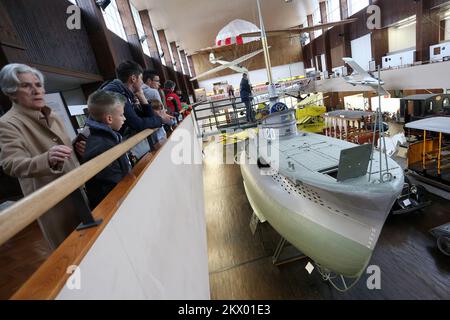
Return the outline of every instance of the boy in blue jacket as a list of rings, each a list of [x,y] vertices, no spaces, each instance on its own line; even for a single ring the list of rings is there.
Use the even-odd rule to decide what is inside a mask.
[[[86,123],[90,130],[90,134],[86,142],[86,149],[83,156],[83,162],[87,162],[122,142],[122,137],[119,132],[126,119],[124,115],[124,107],[126,100],[121,94],[105,91],[97,91],[89,96],[88,103],[88,108],[90,117]],[[96,207],[103,199],[131,169],[131,164],[127,154],[124,154],[99,173],[86,183],[86,187],[90,203],[92,208]]]

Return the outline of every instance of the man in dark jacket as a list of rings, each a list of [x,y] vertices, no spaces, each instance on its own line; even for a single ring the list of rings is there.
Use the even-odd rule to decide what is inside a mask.
[[[143,70],[140,65],[132,61],[125,61],[119,65],[116,71],[118,79],[116,79],[104,85],[100,88],[101,90],[115,92],[125,97],[126,101],[124,111],[126,119],[125,123],[120,132],[125,135],[130,135],[148,128],[159,128],[164,124],[168,124],[172,122],[172,117],[164,112],[155,113],[152,109],[142,90],[143,80]]]
[[[247,122],[254,122],[256,121],[252,106],[252,91],[251,87],[249,83],[248,76],[246,73],[244,73],[240,84],[240,96],[243,103],[245,104],[246,108],[246,116]]]
[[[87,162],[119,144],[122,142],[122,136],[118,132],[122,126],[125,120],[124,111],[125,99],[121,94],[105,91],[97,91],[90,96],[88,100],[88,105],[90,116],[86,123],[90,131],[89,137],[87,138],[86,147],[83,157],[83,162]],[[86,187],[90,204],[92,208],[96,207],[103,199],[131,169],[131,164],[127,154],[124,154],[86,183]]]

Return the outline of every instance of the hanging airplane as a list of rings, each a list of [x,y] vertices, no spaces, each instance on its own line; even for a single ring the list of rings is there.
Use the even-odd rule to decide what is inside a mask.
[[[212,47],[201,49],[193,53],[195,54],[207,52],[210,52],[209,61],[213,64],[219,63],[223,65],[222,66],[215,68],[197,76],[190,80],[193,81],[211,74],[218,72],[227,68],[229,68],[240,73],[246,73],[249,71],[239,64],[265,51],[264,49],[254,52],[239,58],[235,60],[230,62],[221,60],[215,58],[214,53],[215,52],[223,48],[223,46],[215,46]],[[286,34],[289,35],[297,34],[303,35],[303,34],[317,30],[330,28],[336,26],[343,25],[355,22],[357,19],[354,18],[340,21],[323,24],[319,24],[314,26],[302,28],[295,27],[295,28],[286,29],[270,31],[266,31],[267,36],[274,36]],[[259,31],[257,32],[249,32],[240,34],[238,38],[256,38],[261,36],[261,32]]]
[[[299,34],[301,35],[318,30],[331,28],[331,27],[343,25],[347,24],[352,23],[358,20],[357,18],[351,18],[353,19],[348,19],[340,21],[321,24],[316,25],[309,27],[296,27],[285,29],[266,31],[265,32],[267,36],[273,36],[286,35],[291,36],[295,34]],[[256,37],[261,34],[258,32],[250,32],[248,33],[244,33],[241,35],[243,38]]]
[[[222,60],[216,58],[213,52],[210,53],[209,58],[210,63],[215,64],[221,64],[221,66],[217,67],[190,79],[192,80],[189,81],[193,81],[211,74],[224,70],[228,68],[233,70],[239,73],[248,73],[248,69],[240,65],[242,62],[246,61],[263,52],[264,50],[262,49],[257,51],[250,53],[230,62]]]
[[[378,92],[379,89],[379,95],[386,95],[384,96],[390,95],[382,86],[386,83],[382,80],[379,80],[361,67],[354,59],[350,58],[343,58],[344,62],[348,64],[355,72],[350,76],[344,77],[345,81],[350,84],[354,86],[360,85],[365,86],[370,86],[373,90]]]

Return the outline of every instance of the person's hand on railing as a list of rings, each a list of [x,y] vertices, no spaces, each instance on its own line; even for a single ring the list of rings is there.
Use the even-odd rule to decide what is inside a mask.
[[[51,168],[54,168],[64,163],[64,161],[70,157],[72,153],[72,149],[71,148],[64,145],[56,145],[49,149],[48,154],[48,161]]]
[[[157,116],[158,114],[161,118],[163,122],[163,124],[172,125],[174,123],[175,117],[171,116],[172,115],[167,114],[165,110],[160,110],[162,111],[157,111]]]
[[[86,142],[85,140],[81,140],[77,142],[76,142],[74,146],[75,146],[75,150],[78,155],[82,158],[84,155],[86,148]]]

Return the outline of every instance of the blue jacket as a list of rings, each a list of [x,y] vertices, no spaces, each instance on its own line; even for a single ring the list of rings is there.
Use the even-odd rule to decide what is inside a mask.
[[[124,154],[100,172],[86,183],[86,187],[91,206],[94,207],[98,205],[101,201],[123,178],[131,169],[131,165],[129,160],[127,154]],[[86,149],[81,162],[86,162],[98,156],[108,150],[114,147],[122,142],[122,137],[119,133],[114,131],[107,125],[88,118],[86,125],[89,127],[90,133],[86,143]]]
[[[150,128],[159,128],[163,125],[161,117],[154,114],[150,104],[135,105],[135,95],[124,85],[122,81],[116,79],[99,87],[102,90],[109,91],[118,93],[124,96],[127,101],[124,108],[124,113],[126,120],[120,131],[123,135],[129,135]]]
[[[244,78],[241,80],[240,87],[240,96],[242,101],[247,101],[251,99],[252,94],[251,87],[249,83],[249,80]]]

